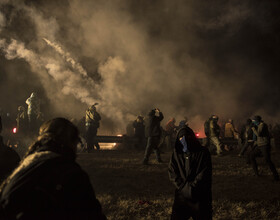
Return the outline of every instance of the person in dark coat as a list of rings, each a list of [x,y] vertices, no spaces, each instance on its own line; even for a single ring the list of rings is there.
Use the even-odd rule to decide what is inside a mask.
[[[9,175],[10,175],[13,170],[17,167],[20,161],[20,158],[17,152],[13,149],[5,145],[3,141],[3,138],[0,134],[0,183]]]
[[[238,156],[243,156],[245,152],[246,152],[249,147],[251,153],[252,149],[253,151],[254,146],[253,133],[252,127],[253,127],[252,121],[251,119],[247,119],[246,124],[242,126],[241,133],[241,139],[242,147],[240,152]]]
[[[88,176],[75,161],[77,145],[80,140],[78,129],[69,120],[62,118],[57,118],[46,122],[40,128],[39,135],[36,142],[30,146],[24,158],[15,170],[3,183],[0,189],[0,219],[9,220],[30,220],[41,219],[45,220],[56,219],[69,219],[73,220],[84,219],[90,219],[105,220],[106,218],[102,212],[102,208],[96,197]]]
[[[93,151],[95,146],[97,150],[100,150],[100,146],[96,139],[98,129],[100,125],[101,116],[100,115],[97,111],[96,109],[96,105],[99,103],[95,103],[95,104],[88,108],[88,109],[86,112],[85,124],[86,130],[86,136],[85,134],[87,145],[87,150],[88,152],[92,152],[92,149]]]
[[[0,135],[2,131],[2,119],[0,114]]]
[[[196,220],[212,219],[212,169],[211,156],[209,150],[205,147],[201,146],[192,129],[186,126],[178,131],[175,145],[169,165],[168,171],[170,180],[176,186],[174,201],[172,211],[171,220],[179,220],[188,219],[191,217]]]
[[[263,122],[261,116],[255,116],[253,122],[256,126],[257,127],[252,127],[252,130],[257,139],[256,142],[256,147],[250,154],[250,158],[253,169],[256,176],[259,176],[258,168],[256,160],[257,157],[263,156],[266,163],[269,167],[273,175],[274,179],[278,181],[279,179],[279,175],[275,167],[275,166],[271,160],[271,153],[270,136],[267,124]]]
[[[144,164],[148,164],[149,158],[152,152],[152,150],[154,150],[156,157],[157,160],[160,164],[162,161],[160,156],[160,152],[158,147],[160,143],[161,134],[161,130],[160,123],[163,119],[164,117],[161,111],[157,108],[150,111],[147,117],[146,126],[145,131],[147,139],[148,137],[147,144],[144,159],[142,162]],[[156,111],[159,115],[160,116],[156,116]]]
[[[140,115],[139,115],[133,123],[134,133],[134,137],[136,137],[138,139],[138,143],[136,145],[138,149],[139,147],[139,149],[143,148],[143,147],[145,143],[145,130],[144,117]]]

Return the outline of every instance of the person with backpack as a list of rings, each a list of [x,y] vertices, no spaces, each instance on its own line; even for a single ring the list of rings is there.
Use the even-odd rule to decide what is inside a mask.
[[[89,108],[86,112],[85,124],[86,126],[86,135],[87,151],[90,152],[93,150],[94,150],[94,145],[98,151],[100,148],[100,147],[97,141],[96,142],[97,131],[100,125],[101,116],[100,115],[97,111],[96,108],[97,103],[96,103],[90,107]]]

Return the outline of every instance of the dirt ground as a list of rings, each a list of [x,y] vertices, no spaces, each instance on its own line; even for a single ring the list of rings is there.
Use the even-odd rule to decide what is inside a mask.
[[[168,164],[171,152],[166,152],[162,154],[163,164],[157,164],[155,161],[155,155],[151,155],[151,165],[142,165],[143,152],[136,151],[112,150],[104,150],[102,151],[96,151],[90,154],[82,153],[78,154],[78,162],[89,175],[97,196],[102,205],[104,212],[109,219],[141,219],[145,220],[152,219],[169,219],[173,202],[174,186],[170,183],[167,172]],[[222,157],[212,156],[213,170],[213,219],[225,220],[232,219],[280,219],[280,182],[274,182],[270,171],[263,163],[262,158],[258,159],[261,177],[255,177],[250,166],[247,165],[244,158],[237,157],[237,152],[233,152]],[[280,152],[272,151],[272,159],[280,174]]]

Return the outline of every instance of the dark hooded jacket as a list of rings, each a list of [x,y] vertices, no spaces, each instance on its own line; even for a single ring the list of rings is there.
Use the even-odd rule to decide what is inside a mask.
[[[51,146],[44,146],[24,159],[19,166],[7,180],[1,192],[1,202],[0,219],[9,220],[17,219],[21,220],[44,219],[93,219],[102,220],[106,219],[102,212],[101,206],[95,195],[88,176],[75,161],[75,153],[71,150],[64,149],[62,153],[60,150]]]
[[[195,135],[191,129],[185,126],[178,131],[175,146],[169,165],[168,171],[171,182],[175,185],[176,189],[175,194],[175,201],[180,202],[187,205],[191,207],[197,207],[194,209],[212,210],[212,168],[211,157],[209,152],[207,148],[201,146]],[[188,148],[187,153],[183,152],[183,146],[179,139],[179,134],[183,131],[189,133],[191,138],[187,140]]]
[[[7,146],[3,143],[3,139],[1,135],[0,136],[0,183],[9,175],[10,175],[13,170],[17,167],[20,161],[20,157],[17,152],[13,149]]]
[[[151,113],[150,111],[146,120],[146,124],[145,131],[146,137],[157,137],[161,136],[161,130],[160,123],[163,119],[164,118],[162,112],[159,112],[159,116],[157,116],[156,117],[154,109],[153,111],[152,109]]]

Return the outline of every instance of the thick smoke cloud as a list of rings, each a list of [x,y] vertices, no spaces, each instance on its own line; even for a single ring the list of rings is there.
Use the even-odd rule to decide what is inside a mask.
[[[1,82],[1,106],[5,105],[7,109],[16,109],[16,106],[22,104],[32,91],[37,91],[44,100],[49,117],[60,115],[75,118],[82,117],[86,108],[97,101],[104,120],[102,125],[103,131],[124,132],[125,125],[139,114],[146,114],[151,108],[160,107],[167,119],[173,115],[179,120],[187,116],[195,130],[200,130],[205,119],[214,113],[225,119],[229,117],[238,120],[243,120],[255,114],[262,114],[266,121],[279,120],[279,77],[278,73],[279,49],[279,3],[275,1],[264,2],[244,1],[240,3],[229,1],[172,1],[168,0],[158,1],[127,1],[123,0],[111,1],[80,1],[76,0],[50,1],[1,1],[0,12]],[[15,87],[18,95],[10,91]]]

